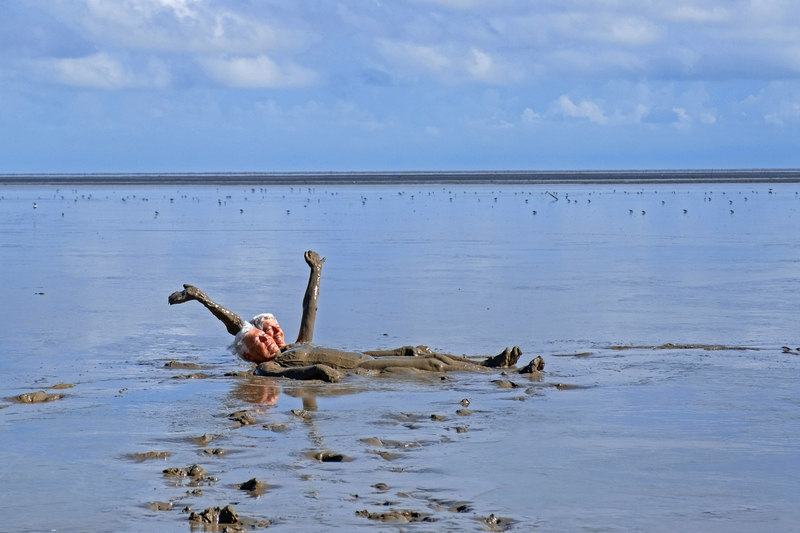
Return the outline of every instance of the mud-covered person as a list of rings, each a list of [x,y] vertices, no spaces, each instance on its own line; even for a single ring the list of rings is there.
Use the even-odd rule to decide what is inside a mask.
[[[170,305],[196,300],[202,304],[216,317],[224,323],[229,333],[236,336],[231,349],[242,359],[259,365],[255,372],[261,375],[282,376],[297,379],[322,379],[328,381],[338,381],[341,377],[339,371],[357,368],[382,371],[391,370],[438,372],[457,370],[474,370],[487,367],[513,367],[521,355],[519,348],[506,349],[500,354],[477,363],[465,358],[434,352],[423,346],[399,348],[395,350],[373,351],[363,353],[343,351],[312,345],[321,277],[321,267],[326,260],[313,251],[308,251],[303,254],[311,272],[303,301],[303,312],[297,340],[294,344],[287,345],[281,328],[272,314],[259,314],[249,322],[243,320],[236,314],[214,302],[203,292],[191,285],[184,285],[184,290],[173,293],[169,298]],[[538,357],[542,364],[535,365],[538,369],[543,368],[543,361]]]

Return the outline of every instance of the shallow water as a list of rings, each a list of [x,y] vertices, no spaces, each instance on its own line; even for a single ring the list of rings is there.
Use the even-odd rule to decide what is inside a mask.
[[[98,187],[76,190],[0,188],[0,265],[3,272],[0,347],[0,427],[0,498],[13,513],[4,521],[8,529],[80,531],[188,530],[186,504],[197,510],[233,502],[241,516],[274,522],[270,529],[300,531],[318,528],[450,530],[481,529],[488,514],[509,518],[515,530],[624,530],[793,531],[800,522],[798,355],[782,353],[781,346],[800,347],[798,307],[798,185],[701,185],[526,187],[522,186],[270,187]],[[272,311],[290,336],[297,330],[307,274],[301,253],[308,248],[326,255],[315,341],[344,349],[369,349],[421,343],[449,353],[486,354],[519,344],[524,361],[541,354],[548,363],[540,381],[510,375],[519,388],[499,389],[496,374],[453,374],[451,381],[351,377],[335,386],[225,377],[227,370],[244,370],[225,349],[232,338],[200,305],[167,306],[166,295],[190,282],[243,316]],[[184,497],[193,488],[162,476],[161,469],[198,463],[220,481],[202,486],[203,496]],[[380,525],[354,513],[392,508],[428,512],[437,524]],[[18,405],[7,399],[61,382],[75,383],[61,401]],[[760,350],[611,350],[611,345],[660,345],[666,342],[716,344]],[[197,370],[163,368],[170,359],[207,365],[208,380],[171,379]],[[257,499],[232,487],[254,476],[273,486]],[[303,454],[328,449],[347,454],[351,463],[317,463]],[[259,424],[238,428],[225,416],[242,408],[252,411]],[[132,461],[126,455],[154,450],[173,452],[168,460]],[[414,445],[389,449],[360,442],[371,437]],[[281,390],[275,406],[259,404],[271,391],[265,381]],[[175,500],[175,510],[153,512],[148,504]],[[200,450],[217,446],[231,452],[223,457],[207,457]],[[206,447],[190,441],[205,433],[220,435]],[[290,413],[290,409],[314,409],[308,422]],[[474,414],[455,414],[465,396]],[[262,427],[273,422],[287,425],[283,433]],[[386,493],[370,487],[378,482],[392,486]],[[466,513],[446,510],[468,504]]]

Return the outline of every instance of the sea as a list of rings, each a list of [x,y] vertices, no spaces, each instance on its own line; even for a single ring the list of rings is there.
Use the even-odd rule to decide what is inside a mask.
[[[0,531],[203,531],[189,520],[190,512],[232,505],[246,525],[278,531],[800,531],[800,183],[373,184],[183,185],[164,183],[121,185],[45,185],[0,185],[0,496],[5,512]],[[427,376],[350,376],[335,384],[241,377],[250,367],[229,352],[232,336],[196,301],[169,307],[167,295],[191,283],[245,319],[266,311],[275,314],[290,341],[298,331],[308,271],[302,256],[307,249],[325,256],[314,343],[354,351],[422,344],[451,355],[491,355],[517,345],[523,352],[519,367],[538,355],[546,360],[544,372],[528,376],[512,370]],[[205,479],[166,477],[162,470],[198,464],[207,472]],[[18,395],[42,390],[59,400],[20,404]],[[240,427],[229,415],[246,409],[257,422]],[[343,462],[321,462],[313,457],[323,450],[338,453]],[[257,494],[238,487],[253,477],[265,485]],[[135,454],[167,451],[171,455],[143,461]]]

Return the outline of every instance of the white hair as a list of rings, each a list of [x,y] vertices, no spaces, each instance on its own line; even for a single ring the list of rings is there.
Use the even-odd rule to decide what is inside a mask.
[[[262,329],[264,319],[275,319],[274,315],[270,313],[264,313],[255,316],[251,319],[250,323],[258,329]]]
[[[242,329],[238,332],[232,345],[229,346],[230,351],[235,355],[243,359],[243,355],[247,350],[244,342],[244,338],[250,330],[255,329],[254,325],[249,322],[245,321],[244,322]]]

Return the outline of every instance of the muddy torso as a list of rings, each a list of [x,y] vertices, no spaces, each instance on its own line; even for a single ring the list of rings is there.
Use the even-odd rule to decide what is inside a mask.
[[[365,362],[374,359],[370,356],[362,353],[343,351],[331,348],[327,348],[315,345],[311,343],[305,343],[291,346],[277,356],[273,361],[283,367],[300,367],[317,364],[321,364],[338,369],[350,369],[355,368]]]

